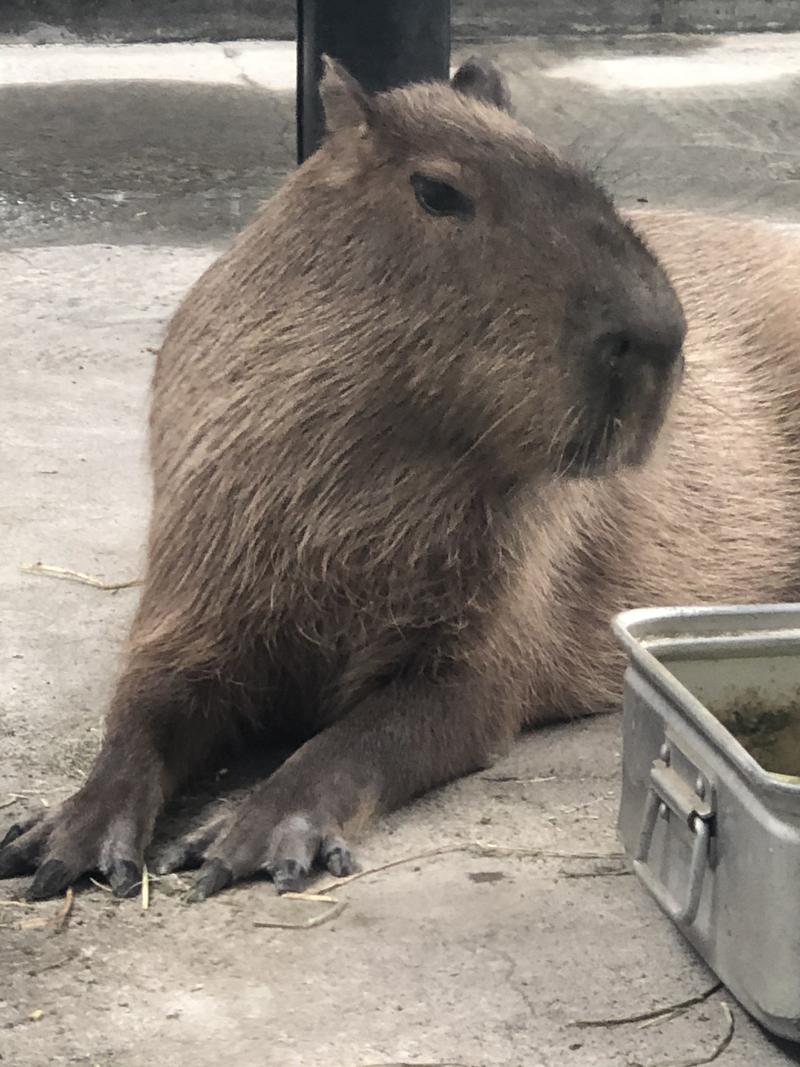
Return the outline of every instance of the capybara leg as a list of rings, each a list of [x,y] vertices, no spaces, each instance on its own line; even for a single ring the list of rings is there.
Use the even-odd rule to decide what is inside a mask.
[[[102,748],[82,789],[49,813],[10,828],[0,844],[0,878],[35,873],[27,896],[36,900],[59,894],[82,875],[95,871],[106,878],[118,896],[132,895],[140,883],[144,851],[152,835],[154,822],[164,802],[182,780],[207,756],[217,734],[212,715],[207,714],[208,693],[206,683],[192,682],[174,672],[144,670],[141,663],[133,663],[123,676],[113,703]]]
[[[279,892],[301,890],[315,862],[338,876],[351,871],[351,859],[345,836],[376,813],[390,810],[438,785],[487,765],[509,742],[516,724],[505,721],[478,682],[473,688],[452,685],[415,690],[404,686],[390,686],[373,695],[347,716],[306,743],[267,780],[258,786],[205,843],[205,859],[190,896],[201,900],[235,881],[261,871],[270,876]]]

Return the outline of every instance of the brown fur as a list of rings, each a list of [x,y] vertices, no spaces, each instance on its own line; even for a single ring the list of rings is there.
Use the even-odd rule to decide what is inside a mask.
[[[798,596],[800,332],[795,309],[800,277],[800,246],[760,227],[675,214],[639,213],[634,221],[667,273],[587,177],[555,159],[504,111],[506,90],[477,67],[461,79],[474,97],[435,84],[369,99],[341,72],[329,72],[325,96],[332,135],[189,293],[171,324],[154,372],[151,423],[154,497],[146,580],[99,761],[86,787],[59,812],[0,850],[0,874],[38,867],[34,896],[55,891],[87,868],[104,869],[120,892],[129,891],[162,802],[227,741],[254,728],[269,742],[287,734],[305,745],[228,820],[217,821],[171,852],[164,869],[205,858],[197,896],[264,867],[282,889],[297,885],[316,857],[338,872],[350,863],[340,833],[363,818],[490,761],[522,726],[604,709],[619,702],[622,665],[608,626],[614,613],[628,606],[793,599]],[[623,407],[613,417],[597,337],[620,330],[652,340],[652,353],[625,367]],[[476,216],[462,225],[423,213],[409,189],[409,173],[419,171],[469,192]],[[677,354],[684,324],[668,274],[689,319],[683,382],[673,400],[676,371],[668,359],[657,371],[654,353]],[[577,434],[587,462],[599,457],[593,477],[576,478],[565,456]]]
[[[620,702],[622,658],[609,632],[608,620],[614,613],[633,606],[768,602],[800,598],[800,324],[795,309],[800,283],[800,241],[789,239],[763,225],[676,213],[637,212],[634,223],[666,266],[682,301],[690,325],[684,348],[687,374],[650,462],[640,469],[626,469],[605,478],[551,486],[548,521],[542,525],[542,511],[536,513],[537,567],[525,569],[534,587],[516,586],[514,594],[524,629],[536,635],[535,691],[526,701],[534,715],[563,714]],[[542,571],[558,574],[545,600],[540,577]]]

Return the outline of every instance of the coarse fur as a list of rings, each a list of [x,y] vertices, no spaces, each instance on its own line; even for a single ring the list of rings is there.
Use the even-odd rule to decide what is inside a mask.
[[[301,747],[233,816],[217,819],[161,857],[161,870],[203,861],[194,896],[201,898],[236,879],[266,869],[281,889],[299,887],[316,859],[339,874],[351,864],[343,835],[366,818],[491,761],[522,727],[607,709],[619,702],[623,665],[609,628],[613,614],[629,606],[794,600],[800,591],[800,322],[800,245],[764,226],[677,213],[640,212],[623,221],[590,177],[554,157],[508,114],[508,91],[497,72],[473,60],[447,85],[420,85],[370,97],[332,63],[323,86],[329,137],[192,289],[171,323],[155,367],[150,425],[154,494],[146,578],[100,756],[86,786],[51,816],[12,830],[0,852],[0,876],[36,869],[33,896],[55,893],[88,869],[102,869],[120,894],[134,888],[155,819],[167,797],[226,745],[255,732],[268,743],[289,737]]]

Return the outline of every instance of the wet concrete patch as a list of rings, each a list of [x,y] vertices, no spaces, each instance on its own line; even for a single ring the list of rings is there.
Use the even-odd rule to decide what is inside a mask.
[[[42,244],[102,240],[197,244],[223,239],[242,227],[261,201],[268,197],[295,163],[294,95],[244,87],[136,81],[0,87],[0,243],[6,247],[29,243]]]
[[[104,241],[150,244],[222,244],[238,231],[295,165],[294,93],[255,83],[285,79],[285,47],[278,68],[271,66],[271,51],[234,44],[208,53],[222,59],[209,75],[222,80],[216,84],[172,79],[177,70],[195,78],[197,59],[174,65],[175,49],[146,48],[137,58],[140,80],[74,80],[79,77],[108,77],[108,63],[96,49],[72,50],[75,67],[68,82],[19,84],[26,74],[17,56],[13,85],[3,85],[0,63],[0,247]],[[507,71],[518,115],[545,143],[595,171],[623,208],[643,201],[715,211],[763,214],[800,222],[800,39],[769,35],[737,39],[669,38],[630,38],[600,43],[561,39],[509,40],[480,46]],[[454,65],[473,50],[466,45],[453,52]],[[717,71],[715,85],[701,75]],[[48,65],[39,63],[33,79]]]
[[[800,39],[774,36],[739,38],[735,48],[723,39],[705,38],[706,48],[683,53],[679,44],[659,57],[670,60],[669,77],[650,74],[646,84],[637,87],[625,84],[622,75],[658,62],[651,52],[651,39],[630,38],[621,51],[617,46],[596,43],[584,50],[581,42],[541,39],[534,42],[512,41],[483,47],[507,72],[518,116],[539,137],[563,155],[592,169],[622,207],[632,207],[642,200],[656,206],[678,206],[713,212],[769,215],[791,221],[800,220],[800,190],[796,176],[800,155]],[[724,81],[710,86],[697,77],[698,66],[721,49],[730,62]],[[613,88],[597,86],[585,73],[601,69]],[[736,80],[737,68],[758,71],[758,78]],[[778,77],[772,63],[773,51],[782,58]]]

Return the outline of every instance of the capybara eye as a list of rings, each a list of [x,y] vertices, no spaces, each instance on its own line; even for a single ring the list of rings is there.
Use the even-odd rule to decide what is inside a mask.
[[[436,216],[447,216],[454,217],[464,220],[472,218],[474,214],[474,206],[471,200],[458,190],[444,181],[428,177],[419,173],[414,173],[410,180],[418,202],[427,213]]]

